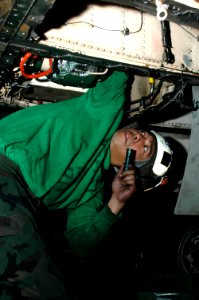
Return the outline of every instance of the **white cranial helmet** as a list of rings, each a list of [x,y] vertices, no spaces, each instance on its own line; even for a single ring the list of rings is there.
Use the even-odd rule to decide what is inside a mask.
[[[168,143],[165,138],[158,133],[152,130],[151,129],[150,134],[154,136],[156,142],[155,145],[155,149],[154,153],[150,159],[145,163],[140,165],[135,162],[135,166],[137,166],[138,173],[139,175],[140,185],[142,190],[147,191],[152,189],[160,185],[166,184],[168,180],[167,176],[166,175],[171,165],[172,161],[172,155],[173,153]]]

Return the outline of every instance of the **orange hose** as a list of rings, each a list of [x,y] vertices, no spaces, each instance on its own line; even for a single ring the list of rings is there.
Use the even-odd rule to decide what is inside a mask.
[[[37,78],[45,76],[51,73],[52,73],[53,69],[52,68],[52,62],[53,62],[52,58],[49,58],[49,64],[50,68],[48,70],[34,74],[27,74],[25,71],[24,65],[27,61],[33,54],[29,52],[25,54],[23,58],[21,58],[20,65],[20,70],[22,74],[22,76],[25,76],[23,77],[34,79],[32,78]],[[36,56],[32,57],[34,58],[38,57]]]

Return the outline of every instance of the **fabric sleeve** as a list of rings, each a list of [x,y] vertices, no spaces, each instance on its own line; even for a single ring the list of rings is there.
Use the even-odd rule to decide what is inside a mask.
[[[92,105],[98,105],[102,102],[104,106],[108,103],[113,101],[116,104],[118,100],[121,106],[125,100],[125,96],[124,91],[126,87],[127,81],[129,78],[129,74],[124,72],[118,71],[114,71],[106,80],[98,82],[95,87],[89,89],[86,94],[86,97]]]
[[[110,234],[112,226],[119,218],[119,216],[113,214],[106,203],[103,207],[101,202],[102,195],[98,194],[95,198],[74,209],[69,210],[67,225],[67,230],[65,234],[71,247],[73,251],[77,256],[82,257],[86,256],[99,244]]]
[[[78,207],[68,210],[68,215],[66,236],[73,251],[78,256],[85,256],[87,255],[110,234],[112,227],[118,219],[119,217],[112,213],[107,204],[104,205],[103,195],[104,196],[102,189],[97,191],[97,186],[90,187],[89,188],[91,192],[88,198],[89,193],[87,190],[85,197],[88,201],[85,201]],[[95,127],[95,135],[99,131],[97,135],[99,140],[100,135],[107,136],[107,131],[109,131],[109,136],[111,137],[117,128],[119,124],[121,116],[121,109],[123,109],[125,98],[125,90],[128,78],[128,74],[118,71],[114,71],[112,75],[102,82],[98,82],[95,88],[91,88],[85,96],[85,100],[89,105],[92,115],[100,114],[100,119],[102,110],[100,107],[103,106],[103,129],[101,126],[97,126],[97,130]],[[95,117],[92,121],[96,123]],[[102,133],[105,128],[106,132]]]

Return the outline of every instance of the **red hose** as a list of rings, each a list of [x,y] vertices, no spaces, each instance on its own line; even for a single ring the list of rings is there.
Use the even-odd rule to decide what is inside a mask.
[[[27,78],[37,78],[45,76],[51,73],[52,73],[53,69],[52,68],[52,64],[53,62],[52,58],[49,58],[49,64],[50,68],[48,70],[34,74],[27,74],[25,71],[24,65],[27,61],[33,54],[29,52],[25,54],[24,57],[21,58],[20,65],[20,70],[23,76]],[[32,57],[34,58],[38,57],[36,56]]]

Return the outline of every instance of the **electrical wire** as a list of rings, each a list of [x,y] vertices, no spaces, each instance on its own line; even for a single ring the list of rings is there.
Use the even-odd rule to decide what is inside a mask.
[[[129,30],[126,26],[123,30],[119,29],[109,29],[98,26],[88,22],[83,21],[67,22],[66,25],[81,24],[81,23],[86,24],[91,26],[102,30],[116,32],[120,32],[124,34],[125,35],[129,35],[137,33],[141,31],[143,26],[143,13],[144,12],[140,11],[140,17],[141,17],[140,21],[140,25],[138,29],[134,31],[129,31]]]
[[[146,96],[144,96],[136,100],[132,101],[132,104],[130,105],[141,104],[136,108],[132,108],[124,112],[127,114],[134,112],[139,111],[140,107],[141,106],[145,109],[152,105],[152,104],[159,93],[162,86],[162,82],[161,79],[157,86],[153,88],[152,92],[148,93],[150,94]]]
[[[199,35],[195,35],[193,34],[182,26],[183,25],[178,24],[179,28],[180,27],[186,32],[193,37],[197,39],[198,42],[199,40]]]

